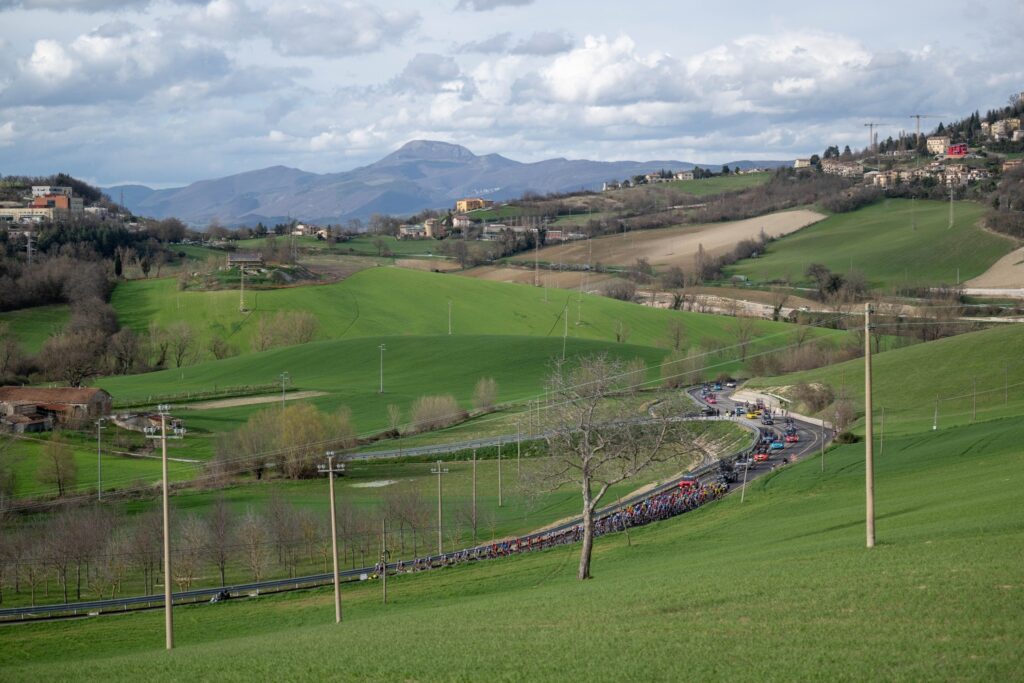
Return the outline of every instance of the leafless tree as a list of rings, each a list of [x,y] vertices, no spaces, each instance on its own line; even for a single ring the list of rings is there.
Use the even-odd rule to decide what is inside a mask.
[[[540,472],[539,485],[551,491],[566,485],[579,485],[582,496],[583,541],[577,577],[581,580],[589,579],[594,535],[594,512],[610,487],[647,469],[657,463],[677,456],[675,448],[665,447],[678,434],[677,424],[667,419],[623,420],[619,410],[610,405],[609,398],[622,392],[625,364],[619,360],[599,356],[582,359],[576,368],[557,362],[547,382],[547,387],[554,400],[547,412],[546,440],[550,457]]]
[[[774,288],[772,291],[771,301],[772,309],[772,320],[777,321],[781,319],[781,313],[789,298],[789,293],[780,288]]]
[[[238,530],[238,537],[244,550],[244,561],[252,576],[254,582],[260,581],[263,576],[268,560],[268,542],[267,534],[264,528],[264,521],[250,506],[243,517]]]
[[[175,548],[175,557],[173,565],[174,579],[181,591],[189,591],[200,568],[204,549],[208,542],[206,535],[206,525],[196,514],[191,513],[184,516],[179,523],[178,538]]]
[[[486,412],[492,410],[495,404],[498,392],[498,387],[497,383],[493,378],[487,377],[483,377],[477,383],[474,390],[473,399],[474,407],[478,410]]]
[[[161,514],[156,509],[137,515],[135,522],[128,535],[127,541],[130,556],[133,564],[143,571],[144,587],[147,595],[153,593],[155,582],[155,573],[162,559],[162,543],[163,535]]]
[[[389,428],[389,432],[394,436],[399,436],[400,432],[402,417],[402,412],[400,406],[393,404],[389,404],[387,407],[387,416]]]
[[[168,326],[167,331],[170,352],[176,367],[181,367],[191,362],[196,352],[196,339],[194,330],[187,322],[179,321]]]
[[[752,339],[754,332],[754,319],[741,316],[737,316],[733,321],[732,326],[732,330],[736,343],[739,348],[741,357],[741,361],[745,361],[747,356],[749,345]]]
[[[107,348],[110,358],[110,369],[115,374],[130,374],[139,362],[141,358],[141,346],[139,337],[132,329],[125,327],[110,337]]]
[[[72,447],[65,439],[58,434],[54,434],[49,442],[45,444],[42,450],[37,476],[41,482],[56,485],[58,497],[63,497],[66,491],[75,485],[77,477],[77,467],[74,460]]]
[[[100,373],[103,359],[103,351],[107,338],[103,332],[96,330],[84,330],[75,332],[65,332],[51,337],[45,341],[37,357],[37,362],[41,367],[46,378],[61,381],[71,386],[81,386],[86,379]]]
[[[672,351],[680,352],[686,344],[687,336],[685,328],[680,320],[673,320],[669,323],[667,335],[669,347]]]

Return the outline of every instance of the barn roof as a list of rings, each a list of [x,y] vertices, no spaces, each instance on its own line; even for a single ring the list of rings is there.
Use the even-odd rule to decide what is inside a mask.
[[[0,387],[0,401],[7,402],[37,403],[48,404],[86,404],[98,395],[110,396],[104,390],[95,387],[81,388],[66,387],[52,388],[9,386]]]

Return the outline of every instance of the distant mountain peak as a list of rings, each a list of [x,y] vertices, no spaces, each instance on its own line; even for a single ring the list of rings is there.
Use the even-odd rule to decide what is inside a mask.
[[[414,140],[404,144],[401,148],[387,156],[384,160],[447,160],[451,161],[458,160],[468,160],[475,159],[476,155],[467,148],[460,145],[440,141],[422,140]]]

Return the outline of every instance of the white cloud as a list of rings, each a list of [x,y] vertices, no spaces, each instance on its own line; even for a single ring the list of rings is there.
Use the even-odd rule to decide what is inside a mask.
[[[126,10],[144,8],[152,4],[156,0],[0,0],[0,11],[11,9],[24,9],[28,10],[41,9],[63,12],[80,12],[87,13]],[[172,0],[181,4],[200,3],[205,0]]]
[[[532,4],[534,0],[460,0],[456,6],[456,10],[465,10],[481,12],[494,10],[503,7],[509,7],[524,6]]]
[[[537,32],[522,40],[511,50],[512,54],[533,55],[551,55],[567,51],[572,48],[572,42],[567,35],[557,32]]]
[[[75,69],[75,63],[67,54],[60,44],[52,40],[38,40],[35,45],[32,55],[21,66],[24,71],[43,82],[50,83],[58,82],[68,79]]]
[[[12,145],[16,138],[15,130],[13,121],[8,121],[1,125],[0,126],[0,147]]]
[[[282,54],[292,56],[326,55],[339,56],[372,52],[399,41],[420,23],[419,13],[412,11],[382,10],[361,2],[346,1],[339,3],[318,2],[292,3],[275,3],[266,11],[263,30],[270,39],[275,49]]]

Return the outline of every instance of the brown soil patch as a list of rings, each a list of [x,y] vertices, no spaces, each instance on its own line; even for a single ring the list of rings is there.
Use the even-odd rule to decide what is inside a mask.
[[[200,410],[216,409],[281,402],[281,394],[271,395],[243,397],[206,401],[182,405],[181,408]],[[304,391],[300,392],[285,393],[285,401],[306,399],[326,395],[326,392],[318,391]]]
[[[983,274],[966,282],[966,286],[974,288],[1024,288],[1024,246],[1002,257]]]
[[[776,213],[739,221],[683,226],[615,235],[597,238],[589,245],[586,240],[545,248],[540,251],[539,259],[552,263],[586,264],[589,256],[592,264],[630,265],[643,256],[656,268],[679,266],[685,270],[693,268],[699,244],[711,255],[724,254],[742,240],[756,238],[762,230],[770,236],[786,235],[823,219],[825,215],[809,210],[796,210]]]
[[[457,270],[461,267],[456,262],[445,259],[437,258],[439,259],[396,259],[393,264],[398,267],[416,270],[432,272],[445,272]]]
[[[539,279],[542,286],[565,289],[578,289],[582,284],[587,291],[600,291],[600,285],[613,277],[605,274],[587,273],[580,271],[554,271],[540,268],[536,274],[532,268],[526,268],[495,266],[482,266],[463,271],[462,275],[490,281],[506,282],[535,285],[535,277]]]

